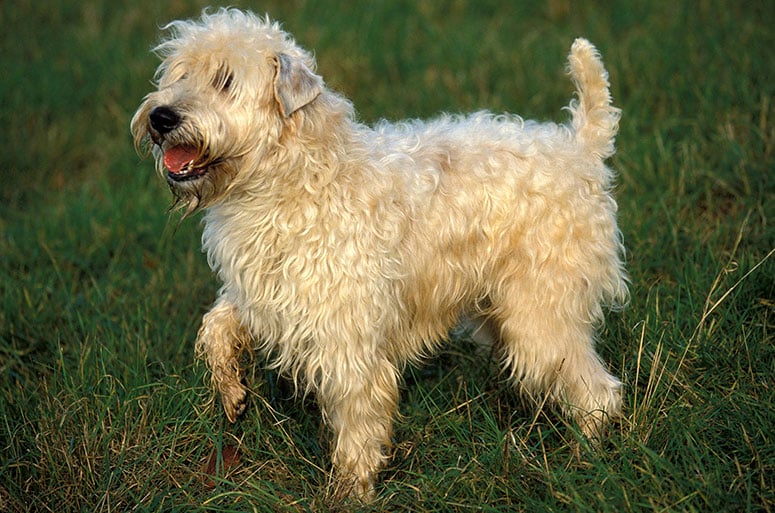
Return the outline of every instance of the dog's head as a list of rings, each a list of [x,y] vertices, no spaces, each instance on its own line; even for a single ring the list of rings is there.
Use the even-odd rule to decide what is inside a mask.
[[[170,35],[153,50],[163,59],[155,75],[157,89],[146,97],[131,120],[131,129],[137,149],[150,149],[155,158],[157,168],[166,178],[178,202],[190,213],[215,202],[237,183],[242,169],[253,168],[275,150],[283,135],[309,105],[324,91],[322,79],[314,73],[315,60],[297,45],[275,22],[235,9],[221,9],[212,13],[205,11],[198,21],[173,21],[164,28]]]

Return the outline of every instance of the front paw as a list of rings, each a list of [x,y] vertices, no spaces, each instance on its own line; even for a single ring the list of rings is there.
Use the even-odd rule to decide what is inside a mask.
[[[336,478],[327,493],[327,498],[330,505],[334,506],[349,502],[356,501],[365,504],[372,503],[375,497],[374,478],[373,474],[369,474],[359,477],[354,474],[340,474]]]
[[[244,413],[247,407],[248,397],[248,389],[242,383],[236,383],[221,387],[221,398],[225,413],[229,421],[233,423]]]

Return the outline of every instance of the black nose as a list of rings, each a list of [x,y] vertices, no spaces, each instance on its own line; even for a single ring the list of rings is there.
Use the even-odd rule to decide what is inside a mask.
[[[159,133],[162,134],[166,134],[178,126],[180,122],[180,116],[173,110],[168,107],[162,106],[161,107],[157,107],[152,110],[149,115],[151,127]]]

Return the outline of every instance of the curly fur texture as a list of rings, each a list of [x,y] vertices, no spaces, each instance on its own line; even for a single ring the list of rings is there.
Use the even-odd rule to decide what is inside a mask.
[[[611,105],[607,75],[596,49],[583,38],[573,42],[568,67],[579,96],[567,107],[573,117],[568,125],[527,121],[513,115],[495,115],[485,112],[369,127],[355,121],[350,102],[328,89],[315,71],[315,60],[269,19],[232,9],[222,9],[192,21],[176,21],[166,26],[170,36],[159,44],[158,89],[147,96],[131,122],[137,147],[150,139],[158,167],[187,214],[204,207],[203,248],[223,284],[214,308],[204,317],[195,348],[208,365],[229,421],[244,412],[247,394],[238,360],[242,351],[263,348],[272,363],[308,391],[314,392],[335,438],[332,457],[341,494],[370,499],[376,474],[385,463],[398,399],[398,383],[403,366],[433,351],[464,314],[486,316],[498,326],[504,366],[527,395],[550,397],[591,436],[597,436],[606,420],[620,413],[620,382],[608,373],[594,349],[595,335],[605,307],[622,305],[627,295],[622,246],[612,194],[613,174],[603,161],[613,153],[620,111]]]

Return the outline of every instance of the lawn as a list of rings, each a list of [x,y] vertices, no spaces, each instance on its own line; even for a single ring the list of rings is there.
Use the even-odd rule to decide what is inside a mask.
[[[632,300],[626,311],[610,314],[599,342],[600,353],[625,383],[625,415],[600,446],[591,446],[554,411],[524,404],[496,368],[477,357],[464,334],[455,333],[446,349],[422,367],[407,370],[391,463],[380,475],[378,502],[364,511],[775,511],[775,227],[775,10],[769,2],[690,1],[572,2],[425,1],[317,2],[313,1],[229,2],[273,15],[306,47],[315,51],[326,84],[350,97],[364,122],[483,109],[516,112],[528,118],[565,120],[572,87],[562,69],[572,40],[582,34],[598,46],[609,69],[615,103],[623,109],[616,154],[609,162],[618,174],[619,221],[625,237]],[[133,148],[128,127],[131,114],[148,91],[157,60],[148,52],[165,21],[198,15],[205,3],[191,0],[168,2],[91,0],[59,3],[16,0],[0,2],[4,32],[0,39],[0,118],[6,143],[0,159],[0,512],[139,511],[328,511],[325,493],[329,484],[328,436],[313,399],[294,399],[286,381],[258,365],[251,375],[254,393],[246,416],[232,426],[211,398],[203,365],[193,361],[193,344],[199,322],[219,287],[199,248],[201,228],[197,217],[180,222],[165,184]]]

